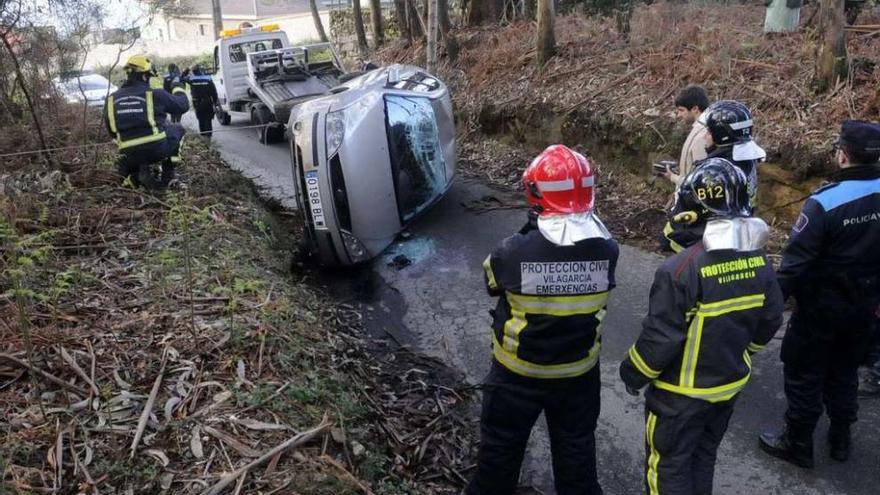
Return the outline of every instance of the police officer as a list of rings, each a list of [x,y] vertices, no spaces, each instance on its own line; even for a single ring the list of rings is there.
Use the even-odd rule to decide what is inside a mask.
[[[648,495],[711,495],[717,449],[727,429],[737,395],[747,383],[751,372],[751,355],[766,346],[782,322],[783,302],[774,271],[764,251],[769,229],[762,220],[750,216],[746,175],[728,161],[720,158],[708,158],[682,180],[674,212],[697,236],[683,251],[667,259],[657,270],[650,293],[649,308],[641,334],[620,367],[620,375],[632,396],[646,385],[646,483]]]
[[[150,87],[150,78],[155,75],[151,62],[143,55],[135,55],[129,58],[124,68],[127,77],[126,81],[120,89],[107,97],[104,109],[105,123],[109,132],[116,141],[120,150],[119,168],[122,175],[131,178],[134,183],[153,188],[167,186],[173,177],[175,164],[179,161],[179,145],[185,130],[178,124],[166,124],[166,114],[182,114],[189,109],[188,98],[184,89],[177,83],[171,93]],[[149,166],[162,161],[162,172],[160,178],[153,177]]]
[[[480,447],[476,475],[465,491],[469,495],[513,495],[531,429],[542,411],[546,417],[551,444],[555,484],[558,495],[593,495],[602,493],[597,478],[594,434],[599,413],[600,395],[599,367],[600,335],[599,331],[610,289],[614,288],[618,246],[594,212],[594,171],[590,160],[560,144],[545,149],[524,172],[525,197],[534,208],[523,231],[504,240],[483,263],[489,293],[500,298],[493,313],[492,334],[493,364],[483,389]]]
[[[850,425],[857,420],[858,367],[871,348],[878,314],[878,277],[880,266],[880,125],[859,121],[845,121],[835,145],[836,159],[841,169],[807,200],[792,230],[778,273],[783,295],[794,296],[797,306],[791,318],[782,344],[781,357],[784,364],[784,383],[788,406],[785,416],[785,426],[781,430],[764,432],[760,437],[760,445],[768,453],[802,467],[813,467],[813,432],[824,407],[830,419],[828,437],[830,457],[845,462],[850,452]]]
[[[723,100],[714,103],[705,110],[706,126],[709,132],[706,137],[707,147],[707,158],[723,158],[739,168],[747,177],[749,204],[751,208],[755,204],[758,184],[757,171],[758,164],[766,158],[766,153],[753,139],[753,120],[750,110],[742,103],[730,100]],[[662,246],[670,248],[674,252],[679,252],[698,239],[691,238],[694,231],[686,224],[678,224],[672,217],[663,230],[665,241]],[[694,168],[699,167],[702,162],[695,162]]]
[[[212,135],[212,121],[214,117],[214,110],[218,103],[218,96],[216,87],[210,75],[206,74],[202,66],[198,64],[192,68],[192,75],[187,78],[187,83],[189,84],[194,108],[198,120],[200,134],[210,139]]]

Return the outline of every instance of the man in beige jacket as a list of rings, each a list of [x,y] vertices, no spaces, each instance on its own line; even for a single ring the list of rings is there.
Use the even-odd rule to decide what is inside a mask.
[[[679,161],[679,168],[677,173],[668,170],[663,175],[677,186],[686,175],[692,170],[694,162],[707,158],[708,134],[704,112],[709,105],[709,100],[705,89],[698,85],[689,85],[680,91],[675,100],[676,111],[677,117],[683,121],[693,125],[682,149]]]

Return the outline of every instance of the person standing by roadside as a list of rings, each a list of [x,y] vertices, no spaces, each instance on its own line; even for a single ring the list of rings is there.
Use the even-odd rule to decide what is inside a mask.
[[[828,184],[818,189],[806,202],[793,228],[784,251],[778,274],[784,297],[794,296],[797,306],[789,322],[782,345],[781,358],[784,365],[784,386],[788,404],[783,428],[760,434],[760,446],[769,454],[799,466],[809,468],[813,466],[813,433],[824,407],[830,420],[828,436],[830,458],[841,462],[848,460],[851,441],[851,424],[857,420],[858,368],[873,347],[880,309],[880,162],[880,124],[850,120],[844,122],[835,145],[835,156],[840,168]]]
[[[695,234],[684,250],[666,260],[657,270],[650,293],[649,308],[641,334],[620,366],[620,375],[629,393],[635,396],[645,385],[646,441],[646,483],[648,495],[707,495],[712,493],[717,449],[727,429],[737,396],[749,380],[752,365],[750,356],[760,350],[770,341],[782,322],[783,302],[776,276],[764,250],[769,228],[761,219],[751,217],[745,174],[724,158],[708,158],[682,180],[674,212]]]
[[[215,109],[219,101],[216,87],[210,75],[206,74],[202,66],[198,64],[192,68],[192,74],[187,79],[195,112],[199,125],[200,134],[204,136],[209,140],[211,139],[213,127],[212,123]]]
[[[480,446],[476,474],[464,492],[468,495],[513,495],[531,430],[542,411],[547,418],[556,491],[560,495],[598,495],[602,493],[597,476],[595,434],[600,408],[600,379],[599,374],[600,328],[610,290],[615,286],[615,270],[619,252],[617,244],[593,211],[595,200],[594,168],[589,159],[560,144],[547,148],[526,168],[523,179],[527,200],[533,207],[528,223],[519,233],[505,239],[483,263],[489,294],[499,297],[492,324],[493,365],[483,387]]]
[[[708,130],[706,126],[705,111],[709,106],[709,99],[705,89],[698,85],[689,85],[680,91],[675,99],[676,117],[692,128],[686,139],[681,151],[677,173],[668,169],[662,174],[675,185],[680,184],[682,179],[692,170],[694,163],[707,157],[708,137]],[[669,206],[674,205],[674,195]]]

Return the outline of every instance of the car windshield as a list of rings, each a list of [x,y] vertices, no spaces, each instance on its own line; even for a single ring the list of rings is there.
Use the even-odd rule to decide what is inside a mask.
[[[275,39],[267,39],[244,42],[230,45],[229,50],[230,61],[234,63],[245,61],[248,53],[282,48],[282,40],[277,38]]]
[[[403,222],[407,222],[442,194],[447,184],[445,161],[439,142],[439,134],[432,103],[426,98],[395,96],[385,96],[386,119],[392,168],[399,212]]]

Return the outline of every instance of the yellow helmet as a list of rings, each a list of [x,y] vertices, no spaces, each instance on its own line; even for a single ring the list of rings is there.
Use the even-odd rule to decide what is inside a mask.
[[[132,55],[127,61],[124,67],[125,73],[140,72],[154,74],[153,66],[150,59],[143,55]]]

